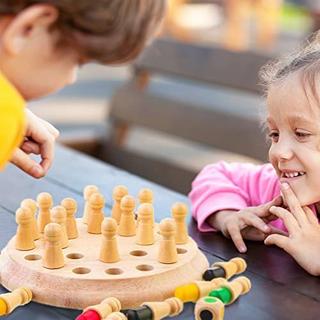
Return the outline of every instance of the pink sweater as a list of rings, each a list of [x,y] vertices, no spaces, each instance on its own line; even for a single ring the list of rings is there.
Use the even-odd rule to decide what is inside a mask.
[[[239,210],[251,206],[257,206],[270,201],[280,194],[280,184],[277,176],[271,164],[257,165],[252,164],[219,162],[219,163],[206,166],[199,174],[193,182],[191,191],[189,197],[191,201],[193,217],[197,220],[199,230],[204,232],[215,231],[205,220],[215,212],[227,209]],[[286,230],[282,220],[278,219],[270,223],[279,229]]]

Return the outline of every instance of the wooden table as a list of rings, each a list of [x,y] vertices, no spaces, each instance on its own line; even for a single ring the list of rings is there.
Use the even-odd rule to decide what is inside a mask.
[[[78,203],[79,209],[83,207],[82,189],[86,184],[96,184],[106,197],[106,212],[110,212],[112,201],[111,196],[113,187],[118,184],[127,185],[132,195],[136,195],[141,187],[149,187],[154,191],[156,217],[158,221],[163,218],[169,216],[172,203],[178,201],[187,201],[186,197],[81,154],[62,147],[57,147],[55,163],[47,177],[41,180],[35,180],[27,176],[13,166],[9,166],[0,176],[0,247],[4,247],[9,239],[15,234],[16,228],[14,213],[22,199],[29,197],[35,198],[39,192],[47,191],[51,193],[56,203],[68,196],[75,198]],[[319,319],[320,303],[320,280],[307,274],[285,253],[276,248],[269,248],[257,243],[248,243],[248,254],[242,255],[248,263],[248,268],[245,275],[251,279],[252,285],[251,292],[226,308],[225,319],[247,320],[294,319],[300,320]],[[189,233],[196,241],[210,262],[229,259],[236,256],[240,256],[234,248],[231,242],[218,234],[198,234],[194,221],[190,221],[189,228]],[[32,303],[24,307],[17,309],[5,319],[26,320],[54,320],[73,319],[78,315],[79,311],[51,307],[34,303]],[[175,319],[193,319],[193,304],[186,304],[183,314]],[[0,292],[6,292],[1,287]]]

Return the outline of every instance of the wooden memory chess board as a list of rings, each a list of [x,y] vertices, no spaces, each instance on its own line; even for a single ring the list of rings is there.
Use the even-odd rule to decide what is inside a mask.
[[[58,269],[47,269],[42,266],[42,259],[44,248],[43,236],[35,242],[35,249],[25,251],[15,250],[15,236],[2,251],[0,258],[0,268],[1,284],[10,290],[23,286],[29,287],[33,293],[33,300],[44,304],[68,308],[81,309],[98,303],[108,296],[116,297],[121,301],[123,309],[135,307],[146,301],[161,301],[172,296],[176,287],[196,280],[200,280],[204,271],[208,268],[208,261],[198,248],[193,239],[189,237],[186,244],[177,245],[178,259],[177,263],[167,264],[159,263],[157,259],[160,236],[158,230],[158,224],[155,224],[155,243],[151,245],[139,245],[135,243],[136,236],[127,237],[117,236],[120,257],[120,261],[113,263],[104,263],[99,260],[99,253],[102,234],[91,234],[87,232],[87,225],[83,223],[81,218],[76,220],[79,233],[79,238],[69,240],[69,246],[63,252],[65,259],[65,267]]]

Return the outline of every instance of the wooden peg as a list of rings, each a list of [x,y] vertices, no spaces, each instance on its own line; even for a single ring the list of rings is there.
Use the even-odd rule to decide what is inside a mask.
[[[101,232],[101,225],[104,219],[104,213],[105,199],[103,195],[99,193],[92,193],[89,199],[89,211],[87,223],[88,225],[88,233],[96,234],[100,234]]]
[[[102,243],[100,251],[100,261],[107,263],[112,263],[116,262],[120,260],[116,236],[117,230],[117,223],[115,219],[111,218],[105,218],[103,222],[101,227],[101,231],[103,236],[102,239]]]
[[[25,199],[21,202],[20,207],[22,208],[26,207],[30,209],[32,213],[32,232],[34,240],[38,240],[40,237],[40,233],[38,229],[36,217],[37,207],[37,202],[32,199]]]
[[[119,300],[115,298],[111,297],[104,299],[101,303],[97,305],[91,306],[85,309],[84,310],[83,314],[84,314],[88,311],[93,311],[97,312],[99,316],[100,316],[102,320],[112,313],[117,312],[119,312],[121,308],[121,304]]]
[[[179,298],[180,299],[184,302],[195,302],[199,299],[206,296],[212,291],[219,288],[228,283],[226,279],[222,278],[217,278],[210,281],[195,281],[191,283],[177,287],[174,293],[175,297]]]
[[[62,230],[62,234],[61,243],[62,249],[67,248],[69,244],[67,233],[66,223],[67,219],[67,216],[65,208],[62,206],[57,206],[51,209],[51,221],[60,225]]]
[[[194,310],[195,320],[212,319],[217,320],[223,320],[224,318],[224,312],[225,308],[223,302],[217,298],[211,297],[203,297],[197,301],[196,305]]]
[[[77,223],[76,222],[75,216],[77,209],[77,203],[74,199],[70,198],[66,198],[62,200],[61,205],[65,208],[67,216],[66,226],[68,239],[74,239],[78,237]]]
[[[176,229],[175,222],[170,218],[166,218],[161,221],[160,226],[160,233],[162,237],[159,248],[158,258],[158,262],[168,264],[177,262],[178,258],[175,240],[175,235]]]
[[[43,192],[44,193],[40,193],[37,197],[37,203],[39,208],[38,219],[37,221],[38,225],[38,229],[40,233],[43,233],[46,225],[51,222],[50,219],[50,210],[53,205],[53,201],[52,197],[49,193]]]
[[[165,301],[161,302],[146,302],[141,305],[149,307],[152,310],[153,314],[153,320],[159,320],[164,318],[168,316],[172,317],[176,316],[182,312],[183,310],[183,302],[179,299],[175,297],[167,299]]]
[[[128,195],[125,195],[121,200],[120,206],[121,210],[121,215],[119,229],[118,231],[120,236],[134,236],[136,233],[136,226],[134,214],[135,204],[135,200],[132,196]]]
[[[2,294],[0,296],[0,316],[7,315],[8,315],[19,306],[22,306],[28,303],[32,300],[32,293],[30,289],[25,287],[21,287],[14,290],[10,293]]]
[[[137,234],[136,243],[140,245],[150,245],[154,243],[154,237],[153,218],[154,214],[153,213],[153,208],[152,204],[148,203],[144,203],[139,206],[138,211],[138,218],[139,222],[137,230]]]
[[[207,278],[209,278],[210,275],[208,270],[212,269],[218,272],[216,269],[220,268],[224,274],[224,278],[228,279],[237,274],[239,274],[245,271],[247,267],[246,261],[241,258],[237,257],[225,262],[216,262],[211,265],[211,268],[206,271],[205,274],[207,274]],[[207,279],[209,280],[211,280],[211,279]]]
[[[127,320],[129,319],[125,316],[126,315],[120,312],[114,312],[112,313],[105,318],[104,320]]]
[[[34,237],[34,236],[32,232],[32,221],[33,219],[31,210],[29,208],[25,207],[26,208],[19,208],[16,212],[16,221],[18,225],[15,241],[15,248],[18,250],[31,250],[35,248]]]
[[[186,217],[188,213],[188,209],[186,205],[183,203],[178,202],[173,205],[171,209],[172,215],[175,221],[177,230],[176,231],[175,238],[176,244],[186,244],[188,241],[188,234],[186,222]]]
[[[230,304],[232,303],[241,295],[243,295],[247,293],[251,290],[251,282],[247,277],[243,276],[241,276],[228,283],[225,285],[223,286],[229,289],[232,295],[231,301],[228,303],[226,304]]]
[[[62,228],[60,224],[54,223],[50,223],[45,227],[44,234],[45,246],[44,250],[44,254],[42,259],[42,263],[43,267],[50,269],[56,269],[64,267],[64,258],[62,249],[61,244],[62,232]]]
[[[84,211],[83,213],[83,217],[82,219],[83,223],[87,224],[88,220],[89,210],[90,212],[89,200],[90,196],[94,193],[99,192],[99,190],[97,186],[93,185],[88,185],[84,188],[83,192],[83,196],[85,201]]]
[[[121,200],[124,196],[128,195],[128,188],[122,185],[118,185],[120,186],[116,186],[113,190],[113,194],[112,195],[114,202],[111,215],[112,215],[112,219],[113,217],[119,225],[120,222],[121,212],[120,204]]]

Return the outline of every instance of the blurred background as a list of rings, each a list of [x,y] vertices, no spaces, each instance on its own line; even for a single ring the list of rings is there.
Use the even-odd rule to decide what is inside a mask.
[[[108,67],[90,64],[80,68],[78,82],[49,97],[31,103],[30,108],[39,116],[54,124],[61,132],[60,142],[144,177],[184,193],[188,193],[193,176],[206,164],[221,160],[262,162],[267,160],[267,147],[261,128],[260,115],[263,111],[262,89],[258,84],[258,70],[265,62],[295,49],[320,27],[320,0],[169,0],[169,9],[161,34],[132,65]]]

